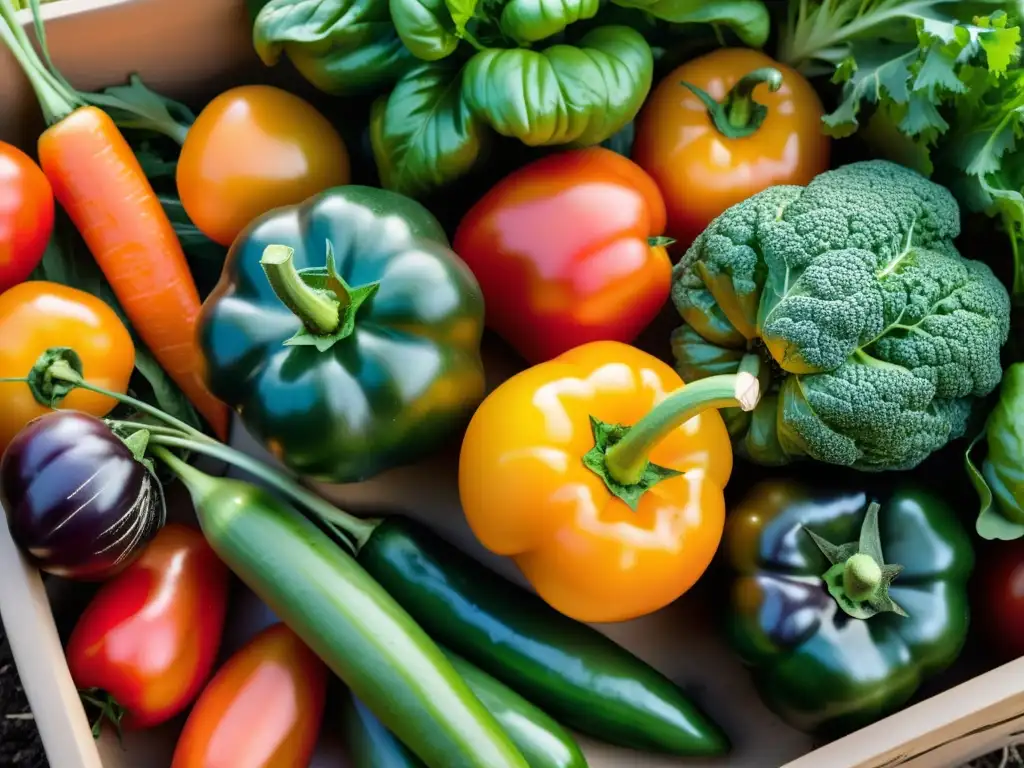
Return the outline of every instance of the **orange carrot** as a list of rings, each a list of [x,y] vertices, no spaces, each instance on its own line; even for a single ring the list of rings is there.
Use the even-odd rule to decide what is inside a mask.
[[[179,240],[152,187],[124,136],[106,113],[88,103],[57,72],[44,66],[15,17],[9,0],[0,0],[0,37],[20,63],[34,89],[50,127],[38,139],[39,164],[53,187],[54,195],[78,229],[136,332],[160,363],[222,440],[227,435],[228,408],[209,393],[204,383],[204,365],[196,337],[196,322],[202,305]],[[48,61],[41,22],[35,28]],[[33,1],[33,13],[38,13],[37,0]]]

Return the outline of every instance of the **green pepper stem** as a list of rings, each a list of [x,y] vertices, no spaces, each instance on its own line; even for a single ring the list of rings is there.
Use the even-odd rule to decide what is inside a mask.
[[[605,465],[610,477],[622,485],[632,485],[639,482],[650,460],[649,454],[670,432],[705,410],[738,407],[745,411],[753,410],[760,399],[760,383],[757,375],[761,362],[757,355],[744,355],[738,373],[712,376],[687,384],[664,399],[633,426],[622,439],[607,450],[605,457]]]
[[[738,80],[722,102],[717,101],[703,89],[686,82],[680,83],[698,97],[707,108],[709,116],[717,130],[727,138],[738,139],[747,137],[755,133],[761,126],[768,113],[768,107],[753,100],[753,91],[758,86],[765,83],[772,92],[776,92],[782,87],[783,75],[777,68],[765,67],[754,70]]]
[[[855,602],[868,601],[876,595],[882,582],[882,572],[880,566],[870,555],[859,553],[850,557],[844,564],[843,579],[843,586],[848,597]]]
[[[325,336],[335,333],[342,322],[342,303],[323,292],[318,291],[304,282],[293,261],[294,249],[281,245],[269,245],[263,252],[260,263],[274,292],[282,303],[298,317],[311,334]]]
[[[326,522],[342,530],[355,540],[354,554],[357,554],[379,525],[379,520],[363,520],[339,510],[326,500],[301,486],[282,472],[276,470],[238,450],[214,441],[199,442],[186,438],[160,434],[152,434],[149,445],[183,449],[223,461],[261,480],[285,495]],[[188,484],[188,478],[182,476],[175,464],[169,463],[170,468]],[[174,457],[178,463],[192,469],[189,465]],[[167,463],[164,453],[156,454]]]

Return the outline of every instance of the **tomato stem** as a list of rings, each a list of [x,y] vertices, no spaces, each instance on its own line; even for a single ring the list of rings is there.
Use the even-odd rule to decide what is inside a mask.
[[[97,688],[89,688],[78,691],[83,705],[89,705],[96,708],[99,712],[96,718],[91,725],[91,731],[95,740],[101,736],[103,721],[108,721],[114,726],[119,743],[123,740],[122,720],[126,713],[125,709],[108,693]]]
[[[623,437],[608,448],[603,460],[609,477],[620,485],[629,486],[639,483],[650,463],[649,453],[671,432],[703,411],[714,408],[740,407],[744,411],[752,411],[760,400],[761,390],[758,374],[761,361],[757,355],[745,355],[737,373],[712,376],[685,385],[665,398],[628,430]]]
[[[722,102],[716,101],[712,96],[702,89],[685,81],[681,83],[702,101],[707,108],[709,117],[717,130],[724,136],[731,139],[745,138],[755,133],[761,126],[768,114],[768,108],[753,99],[753,92],[757,86],[764,84],[773,92],[777,92],[783,84],[783,75],[779,70],[772,67],[765,67],[754,70],[738,80]]]

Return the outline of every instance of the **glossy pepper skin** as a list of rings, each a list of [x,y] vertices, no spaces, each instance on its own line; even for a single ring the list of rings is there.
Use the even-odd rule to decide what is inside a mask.
[[[633,161],[600,146],[550,155],[523,167],[503,179],[465,214],[454,236],[454,248],[475,273],[485,295],[488,326],[505,339],[531,364],[545,361],[583,343],[600,340],[633,341],[667,303],[672,267],[664,246],[665,204],[653,180]]]
[[[734,573],[727,626],[731,644],[748,666],[765,703],[794,727],[828,738],[840,736],[888,715],[907,702],[925,679],[941,671],[956,659],[965,641],[969,622],[967,583],[975,561],[971,541],[953,510],[940,499],[919,488],[903,485],[877,497],[859,490],[816,489],[790,480],[774,480],[755,485],[730,513],[723,546]],[[880,502],[878,517],[881,548],[886,563],[902,565],[887,593],[909,616],[886,611],[861,620],[847,614],[821,580],[830,567],[806,529],[836,544],[855,542],[871,501]]]
[[[488,569],[422,525],[400,516],[387,516],[359,551],[358,561],[435,640],[444,644],[530,701],[565,726],[606,743],[646,752],[690,756],[713,756],[728,753],[731,744],[722,730],[705,716],[678,685],[597,630],[557,612],[537,596]]]
[[[823,106],[813,87],[801,74],[755,50],[724,48],[692,60],[673,70],[656,85],[637,119],[632,159],[654,178],[665,199],[668,221],[666,234],[678,240],[682,248],[688,247],[713,219],[733,205],[771,186],[783,184],[804,185],[829,168],[830,140],[821,130]]]
[[[463,439],[459,473],[460,497],[469,525],[482,544],[495,553],[512,557],[543,599],[567,616],[586,622],[624,621],[658,610],[685,593],[704,572],[719,545],[725,517],[723,492],[734,464],[728,434],[720,414],[695,407],[740,405],[736,376],[711,377],[716,383],[707,390],[698,382],[686,385],[668,365],[640,350],[616,341],[588,343],[515,375],[492,392],[476,412]],[[687,402],[691,395],[714,395],[695,402]]]
[[[478,284],[465,264],[451,251],[441,226],[423,206],[394,192],[358,186],[332,188],[296,206],[279,208],[254,221],[232,244],[218,285],[204,304],[199,326],[200,341],[207,363],[207,383],[216,396],[236,409],[249,431],[289,468],[310,479],[327,482],[353,482],[417,459],[462,427],[484,392],[484,372],[479,350],[483,324],[483,302]],[[337,269],[332,282],[329,259]]]

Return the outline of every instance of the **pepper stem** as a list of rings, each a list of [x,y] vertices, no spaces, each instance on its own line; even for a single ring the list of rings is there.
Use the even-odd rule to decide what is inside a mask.
[[[804,527],[806,531],[831,565],[829,569],[822,577],[829,591],[843,611],[853,618],[866,619],[883,612],[892,612],[902,616],[907,616],[906,612],[889,597],[889,587],[898,574],[903,570],[903,565],[885,564],[882,552],[878,518],[880,508],[878,503],[872,502],[865,513],[858,541],[835,545]]]
[[[670,432],[705,410],[738,407],[745,411],[753,410],[760,399],[760,383],[757,375],[761,362],[757,355],[744,355],[738,373],[712,376],[687,384],[663,400],[628,430],[624,437],[609,448],[605,454],[604,463],[609,477],[620,485],[629,486],[639,483],[650,464],[649,454]]]
[[[768,108],[753,99],[753,91],[761,84],[767,85],[770,91],[777,92],[783,84],[783,75],[777,68],[765,67],[754,70],[738,80],[722,102],[716,101],[712,96],[702,89],[685,81],[681,83],[699,98],[707,108],[709,116],[717,130],[727,138],[738,139],[747,137],[755,133],[761,126],[768,114]]]
[[[274,292],[284,305],[298,317],[311,334],[327,336],[335,332],[342,323],[342,302],[323,291],[318,291],[305,282],[293,263],[294,249],[281,245],[269,245],[263,252],[260,263]]]

